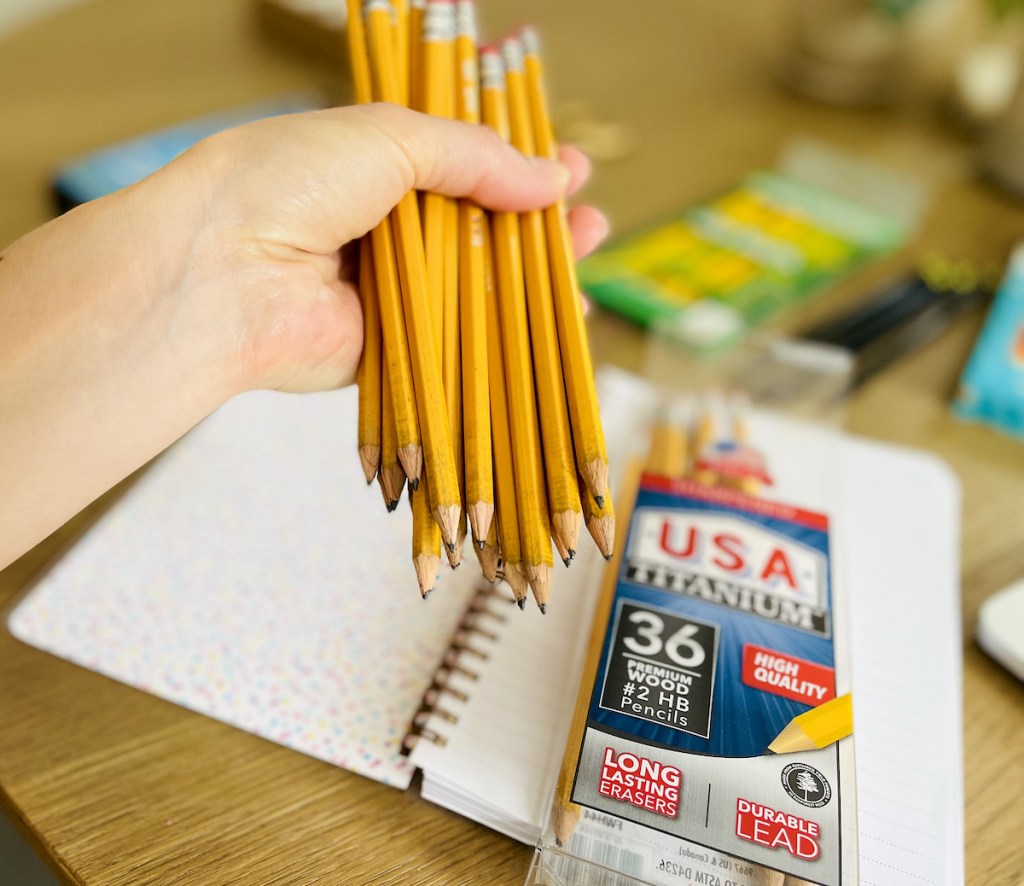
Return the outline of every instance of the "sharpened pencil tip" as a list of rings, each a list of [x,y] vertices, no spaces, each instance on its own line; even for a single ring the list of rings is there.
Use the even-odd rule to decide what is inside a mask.
[[[567,569],[570,565],[571,559],[568,557],[564,557],[562,561]]]
[[[482,551],[484,549],[486,542],[486,540],[477,540],[476,543],[477,549]]]
[[[386,505],[387,511],[392,514],[399,504],[398,500],[393,500]]]
[[[450,563],[450,565],[453,570],[458,568],[461,564],[462,560],[454,563]]]
[[[572,548],[568,549],[569,558],[570,560],[574,560],[576,555],[576,550]]]
[[[604,555],[604,559],[607,561],[611,561],[613,558],[613,554],[609,553],[610,554]]]
[[[772,755],[772,756],[776,755],[776,752],[771,749],[772,748],[767,748],[765,752],[766,755]]]
[[[455,544],[453,543],[445,543],[445,547],[446,547],[448,551],[453,552],[455,551]]]
[[[425,602],[433,592],[433,587],[422,592],[422,598]]]
[[[542,602],[539,606],[540,612],[545,615],[546,615],[547,609],[547,604]]]
[[[594,496],[594,500],[596,504],[597,504],[599,508],[603,508],[605,500],[605,496]]]
[[[517,598],[516,603],[521,610],[525,610],[526,602],[526,597],[522,597],[518,599]]]
[[[420,483],[419,478],[414,479],[416,480],[410,480],[408,485],[409,485],[410,490],[414,492],[418,491]]]

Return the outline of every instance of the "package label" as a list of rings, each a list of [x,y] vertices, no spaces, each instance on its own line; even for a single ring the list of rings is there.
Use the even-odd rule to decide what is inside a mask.
[[[700,870],[697,860],[703,850],[711,870],[728,861],[734,876],[749,862],[753,882],[764,867],[830,886],[842,883],[840,746],[775,756],[767,749],[794,718],[836,697],[828,516],[689,481],[644,476],[633,512],[591,701],[571,799],[583,807],[684,841],[657,843],[650,857],[668,865],[667,851],[690,847],[680,869]],[[647,870],[648,880],[659,882],[660,874]]]

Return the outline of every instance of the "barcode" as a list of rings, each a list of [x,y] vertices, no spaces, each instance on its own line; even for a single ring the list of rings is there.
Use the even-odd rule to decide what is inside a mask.
[[[642,874],[644,865],[644,855],[610,844],[602,839],[577,833],[572,838],[566,849],[573,854],[547,853],[545,868],[568,884],[585,884],[589,886],[633,886],[638,882],[632,877]]]

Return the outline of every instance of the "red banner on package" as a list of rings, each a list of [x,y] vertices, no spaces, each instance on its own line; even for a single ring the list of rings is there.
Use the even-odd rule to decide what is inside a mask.
[[[833,668],[752,644],[744,644],[743,655],[742,680],[745,685],[815,707],[835,697],[835,680]]]

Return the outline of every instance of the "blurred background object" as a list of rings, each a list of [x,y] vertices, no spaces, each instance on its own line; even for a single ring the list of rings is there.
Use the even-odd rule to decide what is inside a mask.
[[[1024,203],[1007,195],[1022,191],[1024,97],[1014,97],[1020,70],[1021,18],[1017,2],[996,9],[991,0],[920,0],[892,5],[864,0],[730,0],[696,4],[651,0],[625,12],[620,0],[477,0],[487,40],[531,20],[542,34],[559,134],[591,151],[597,167],[584,199],[605,208],[618,238],[722,194],[754,170],[771,169],[796,136],[829,145],[868,164],[925,182],[929,198],[905,243],[774,314],[729,358],[753,357],[745,371],[764,383],[759,358],[802,368],[790,344],[870,305],[898,281],[911,280],[926,254],[978,269],[1003,268],[1024,227]],[[332,771],[32,652],[0,631],[0,800],[37,831],[49,851],[89,884],[128,883],[145,865],[162,865],[151,881],[172,882],[187,866],[192,882],[224,882],[224,858],[240,859],[244,872],[300,852],[311,877],[337,883],[341,864],[355,879],[369,855],[393,857],[396,870],[469,882],[480,876],[475,859],[486,855],[496,881],[521,882],[529,853],[502,838]],[[52,218],[51,178],[69,159],[297,91],[321,94],[332,104],[351,100],[337,19],[284,0],[0,0],[1,245]],[[806,389],[814,410],[841,398],[844,426],[852,432],[930,451],[948,462],[964,482],[963,619],[970,626],[986,597],[1024,574],[1024,451],[1018,441],[954,419],[949,404],[983,323],[977,303],[920,340],[850,393],[851,362],[830,361]],[[970,645],[965,649],[968,883],[1024,882],[1023,812],[1013,800],[1024,792],[1024,700],[1018,684]],[[645,367],[648,337],[618,313],[595,306],[588,321],[595,359],[635,370]],[[0,606],[14,599],[53,555],[98,513],[95,508],[0,576]],[[246,817],[220,778],[231,770],[287,813],[287,827],[266,826],[266,816]],[[673,351],[655,371],[722,378],[723,365],[693,368]],[[395,847],[393,822],[398,816],[415,839]],[[434,846],[462,844],[459,855],[439,856]],[[984,169],[1006,192],[980,181]]]

